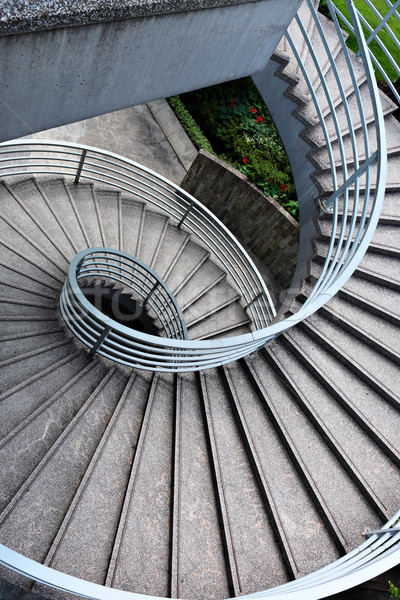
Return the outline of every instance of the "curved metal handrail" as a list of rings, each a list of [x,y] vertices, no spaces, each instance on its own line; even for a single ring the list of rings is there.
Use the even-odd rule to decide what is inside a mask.
[[[359,39],[360,51],[365,66],[376,128],[376,138],[372,145],[368,133],[363,101],[358,93],[351,55],[347,51],[332,2],[327,0],[344,54],[353,88],[363,138],[361,146],[354,134],[355,117],[354,107],[350,107],[329,45],[324,43],[328,61],[332,68],[336,83],[333,90],[324,83],[324,57],[315,57],[313,73],[307,71],[298,42],[312,49],[312,41],[299,15],[287,34],[288,44],[307,82],[328,152],[330,173],[335,191],[330,198],[320,200],[326,210],[333,206],[331,238],[321,273],[308,299],[297,313],[282,321],[243,336],[208,342],[162,339],[142,334],[129,344],[132,363],[144,369],[178,371],[196,370],[229,362],[257,349],[287,329],[314,312],[334,295],[351,275],[361,260],[373,235],[379,216],[384,194],[386,169],[385,138],[382,110],[369,56],[358,18],[351,1],[347,0],[355,32]],[[131,192],[162,208],[201,239],[208,248],[213,248],[219,234],[221,247],[216,248],[217,257],[229,261],[228,271],[234,275],[237,257],[230,245],[232,236],[212,215],[193,198],[163,178],[123,157],[85,146],[52,142],[9,142],[0,146],[0,174],[7,175],[26,173],[56,173],[95,180]],[[388,530],[400,516],[400,510],[379,532],[372,535],[360,546],[337,561],[303,578],[276,588],[247,595],[242,598],[312,600],[348,589],[398,564],[400,557],[400,533],[390,534]],[[0,564],[47,585],[93,600],[143,600],[146,596],[100,586],[56,571],[0,545]],[[325,43],[322,27],[311,0],[306,0],[318,31]],[[315,76],[320,79],[324,97],[329,109],[326,114],[319,93],[314,88]],[[344,127],[336,111],[336,97],[338,92],[345,112]],[[240,262],[240,278],[246,285],[246,295],[252,288],[247,282],[249,275]],[[265,308],[254,302],[254,320],[261,319]],[[350,149],[343,144],[342,135],[349,135]],[[111,337],[114,350],[118,356],[118,342]],[[375,169],[375,184],[372,186],[372,164]],[[293,33],[296,28],[301,33],[300,38]],[[337,138],[338,149],[334,146],[333,137]],[[350,173],[347,164],[353,165]]]
[[[332,2],[328,0],[338,37],[345,59],[354,97],[352,106],[348,100],[349,91],[345,89],[312,0],[306,1],[325,50],[326,59],[335,77],[329,87],[324,77],[323,57],[313,52],[313,43],[299,15],[287,31],[287,40],[303,74],[314,105],[328,153],[333,193],[330,198],[320,201],[325,210],[333,209],[331,237],[321,273],[307,299],[297,312],[284,320],[265,326],[273,318],[272,303],[261,277],[244,250],[226,228],[198,201],[165,178],[121,156],[83,145],[36,141],[6,142],[0,146],[0,175],[51,173],[75,176],[75,181],[85,178],[107,184],[129,192],[161,208],[192,233],[223,262],[245,301],[257,330],[241,336],[209,341],[194,341],[159,338],[138,332],[135,339],[122,351],[119,340],[111,335],[106,339],[116,358],[127,365],[155,371],[192,371],[221,365],[249,354],[272,340],[278,335],[315,312],[339,290],[355,270],[367,249],[377,224],[384,195],[386,171],[386,146],[381,105],[369,55],[358,18],[351,1],[347,0],[355,31],[358,37],[365,68],[369,92],[367,99],[360,95],[354,70],[355,59],[347,49]],[[309,49],[314,61],[313,72],[309,74],[295,40]],[[372,106],[376,138],[371,141],[366,116],[368,106]],[[355,127],[361,131],[362,141],[356,140]],[[319,81],[318,92],[314,88],[315,73]],[[342,139],[347,135],[350,143],[345,145]],[[372,182],[372,166],[375,170],[375,183]],[[297,35],[293,35],[293,27],[297,28]]]
[[[396,528],[390,533],[391,528],[400,517],[400,510],[377,532],[373,532],[360,546],[339,559],[317,571],[299,579],[269,590],[244,595],[240,597],[244,600],[317,600],[353,587],[397,565],[400,560],[400,531]],[[32,580],[74,595],[91,600],[165,600],[158,597],[140,594],[107,587],[71,576],[36,562],[0,544],[0,565],[9,568]]]
[[[274,304],[263,279],[245,250],[228,229],[203,205],[188,193],[157,173],[120,155],[86,145],[53,141],[25,140],[18,142],[13,141],[0,144],[0,176],[6,177],[15,174],[57,174],[73,176],[75,183],[84,178],[109,185],[117,189],[132,193],[139,199],[156,206],[165,212],[177,222],[179,229],[183,226],[195,235],[202,245],[222,262],[234,285],[242,297],[255,328],[263,328],[273,320],[276,314]]]
[[[60,309],[66,325],[83,343],[91,349],[91,354],[97,353],[115,360],[114,356],[106,351],[110,338],[117,339],[122,350],[131,341],[136,341],[135,331],[128,327],[105,315],[87,299],[80,286],[79,281],[92,278],[99,279],[106,278],[113,283],[117,282],[123,286],[121,289],[132,293],[134,298],[142,299],[140,310],[148,306],[155,319],[159,321],[167,337],[173,339],[188,339],[186,324],[180,308],[175,298],[164,282],[153,270],[136,258],[121,251],[105,248],[89,248],[78,253],[70,263],[69,271],[60,296]]]
[[[400,0],[395,0],[389,5],[387,2],[387,10],[383,15],[370,0],[363,0],[371,12],[378,20],[378,24],[374,29],[360,11],[356,9],[358,17],[369,34],[366,41],[371,59],[383,77],[396,100],[400,105],[400,94],[394,85],[394,81],[390,78],[374,52],[370,47],[371,42],[375,42],[383,53],[390,64],[393,71],[397,74],[397,78],[400,78],[400,41],[388,23],[390,19],[396,19],[400,24]],[[397,57],[392,55],[384,41],[379,35],[384,30],[394,44],[398,53]],[[355,34],[353,25],[340,10],[336,5],[334,0],[335,11],[343,23],[348,27],[351,32]]]

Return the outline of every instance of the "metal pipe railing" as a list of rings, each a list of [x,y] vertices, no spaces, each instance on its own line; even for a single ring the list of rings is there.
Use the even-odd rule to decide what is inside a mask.
[[[396,19],[400,24],[400,0],[395,0],[393,3],[388,0],[384,0],[387,6],[387,11],[378,10],[371,0],[364,0],[365,4],[378,21],[377,27],[372,27],[361,11],[354,7],[358,17],[363,26],[370,35],[364,39],[371,59],[387,84],[397,102],[400,104],[400,93],[394,84],[395,80],[389,76],[385,68],[381,63],[371,47],[371,43],[376,43],[389,62],[392,70],[397,74],[397,79],[400,78],[400,41],[395,34],[389,24],[390,19]],[[335,6],[335,11],[342,21],[357,38],[359,45],[359,50],[356,56],[362,56],[363,52],[361,48],[356,29],[353,24],[353,16],[349,19]],[[395,57],[391,52],[380,35],[383,31],[388,35],[393,43],[396,50]],[[336,0],[333,0],[334,5]]]
[[[65,323],[70,329],[90,350],[91,355],[98,354],[109,357],[107,349],[113,337],[121,340],[122,345],[129,354],[129,340],[135,340],[137,332],[129,327],[103,314],[101,310],[89,301],[80,286],[79,282],[104,279],[112,284],[119,283],[122,291],[128,292],[133,298],[141,300],[140,311],[146,306],[155,320],[160,323],[164,333],[169,339],[184,340],[188,338],[185,321],[176,299],[158,275],[139,260],[123,252],[107,248],[89,248],[78,253],[71,262],[68,273],[60,298],[60,307]],[[114,312],[119,307],[115,305]],[[119,315],[120,320],[125,315]]]
[[[359,16],[351,0],[346,0],[349,9],[350,21],[339,12],[332,1],[328,3],[345,58],[347,73],[352,83],[355,103],[350,104],[342,82],[343,73],[338,71],[312,0],[305,0],[322,43],[317,53],[308,30],[298,17],[287,31],[287,47],[298,64],[312,98],[327,151],[333,192],[325,203],[325,211],[333,207],[331,235],[324,266],[307,300],[297,313],[280,322],[269,324],[275,313],[268,292],[250,259],[228,230],[204,207],[191,196],[156,174],[120,156],[83,145],[35,141],[8,142],[0,146],[0,176],[53,173],[101,182],[136,195],[166,211],[180,226],[188,229],[223,262],[241,294],[257,330],[243,336],[211,341],[196,341],[161,338],[140,333],[127,339],[125,333],[102,318],[80,301],[67,279],[61,300],[65,315],[73,332],[98,352],[128,365],[155,371],[192,371],[220,365],[251,353],[317,310],[339,290],[360,263],[375,230],[384,196],[386,171],[386,149],[382,110],[367,45],[378,32],[377,27],[365,41]],[[400,518],[400,511],[378,532],[373,532],[363,544],[337,561],[312,574],[274,589],[254,593],[241,598],[312,600],[340,592],[392,567],[400,562],[400,533],[392,535],[385,533]],[[0,564],[39,582],[78,596],[95,600],[144,600],[142,595],[103,587],[56,571],[0,546]],[[359,94],[353,66],[354,57],[348,52],[338,21],[339,15],[357,36],[368,85],[367,99]],[[300,45],[313,57],[313,74],[309,73]],[[331,65],[335,83],[326,85],[324,64]],[[372,106],[375,126],[373,134],[367,126],[368,106]],[[354,133],[357,127],[362,137],[363,160]],[[119,262],[114,269],[123,282],[128,282]],[[111,268],[107,257],[98,269]],[[85,274],[93,273],[93,266],[89,264]],[[376,179],[371,178],[374,164]],[[325,56],[319,56],[322,46]],[[353,172],[347,167],[352,164]]]

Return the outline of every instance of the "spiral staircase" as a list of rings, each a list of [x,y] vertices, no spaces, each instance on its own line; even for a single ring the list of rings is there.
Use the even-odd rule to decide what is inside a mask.
[[[160,597],[208,599],[242,596],[313,600],[340,591],[398,563],[397,517],[400,485],[399,413],[400,237],[399,124],[392,115],[397,106],[380,94],[388,141],[386,191],[376,233],[351,277],[337,280],[338,293],[311,305],[323,275],[341,261],[339,249],[354,237],[354,228],[371,218],[376,206],[365,201],[381,187],[379,162],[360,172],[358,161],[379,150],[378,124],[369,98],[371,83],[361,63],[350,57],[361,97],[366,99],[365,118],[351,128],[336,124],[359,106],[354,80],[344,80],[345,98],[337,85],[318,117],[313,97],[322,98],[324,84],[313,57],[324,55],[321,26],[339,71],[344,74],[344,48],[338,43],[334,23],[321,17],[316,20],[312,1],[305,2],[270,64],[297,110],[284,118],[295,119],[310,153],[295,158],[312,177],[307,184],[325,210],[319,214],[305,278],[279,318],[269,297],[269,322],[256,325],[253,308],[221,253],[211,251],[207,237],[195,228],[191,202],[178,214],[161,208],[152,195],[130,191],[126,176],[99,177],[98,162],[85,173],[80,147],[42,144],[7,144],[2,146],[1,217],[1,432],[0,543],[11,550],[2,559],[1,576],[10,582],[47,598],[139,598],[141,594]],[[89,247],[113,248],[139,258],[164,280],[180,304],[190,340],[173,341],[174,367],[148,367],[148,347],[135,369],[128,361],[111,362],[99,346],[94,358],[65,325],[57,303],[74,255]],[[193,348],[203,359],[180,366],[178,348]],[[325,81],[335,81],[333,64],[320,58]],[[277,97],[268,99],[272,112],[285,105]],[[364,563],[370,567],[367,574],[352,576]],[[253,267],[244,256],[247,282]],[[314,95],[304,81],[304,71],[311,78]],[[332,197],[350,179],[347,191]],[[78,166],[80,180],[70,178]]]

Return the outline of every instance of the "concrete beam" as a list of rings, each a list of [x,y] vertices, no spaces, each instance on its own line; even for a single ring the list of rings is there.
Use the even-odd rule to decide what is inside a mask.
[[[260,1],[201,10],[25,33],[0,36],[0,51],[2,58],[0,69],[1,90],[0,103],[1,141],[11,139],[172,95],[253,74],[263,70],[277,44],[300,5],[301,0],[260,0]]]

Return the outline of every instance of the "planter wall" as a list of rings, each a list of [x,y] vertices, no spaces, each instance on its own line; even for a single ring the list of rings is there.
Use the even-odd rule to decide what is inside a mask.
[[[295,269],[297,261],[299,241],[299,223],[273,199],[267,197],[241,173],[207,152],[201,149],[181,185],[182,187],[208,207],[230,230],[246,248],[252,251],[269,269],[280,285],[285,288],[290,285]]]

